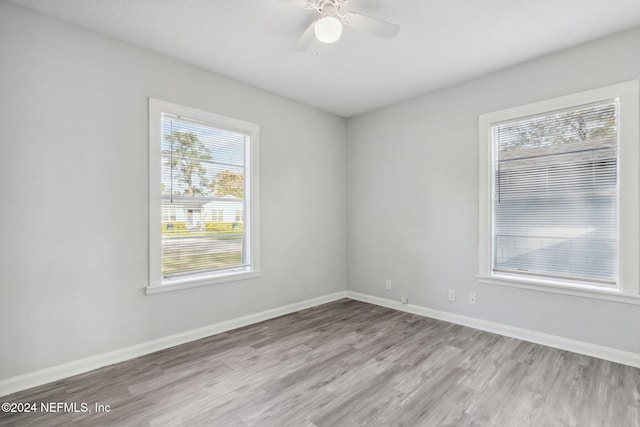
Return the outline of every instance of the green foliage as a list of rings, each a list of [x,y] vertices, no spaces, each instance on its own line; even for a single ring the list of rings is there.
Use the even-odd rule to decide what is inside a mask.
[[[244,174],[240,173],[237,173],[227,170],[217,173],[215,178],[211,184],[211,188],[216,196],[222,197],[227,195],[231,195],[239,199],[244,198]]]
[[[616,133],[616,123],[615,108],[610,104],[583,108],[568,112],[562,111],[555,114],[546,114],[542,116],[503,124],[498,126],[502,143],[500,150],[505,151],[516,150],[599,139],[615,137]]]
[[[207,169],[201,165],[201,160],[212,160],[211,152],[207,146],[199,140],[197,134],[190,132],[174,131],[165,137],[166,141],[170,143],[172,148],[169,150],[164,150],[163,155],[167,157],[165,165],[173,170],[178,181],[186,186],[183,192],[186,196],[204,195],[208,193],[209,182],[206,176]]]
[[[204,223],[206,231],[232,231],[243,232],[243,223],[237,222],[213,222],[209,221]]]
[[[175,222],[163,222],[162,225],[162,232],[165,233],[179,233],[187,231],[186,226],[186,222],[177,222],[173,221]]]

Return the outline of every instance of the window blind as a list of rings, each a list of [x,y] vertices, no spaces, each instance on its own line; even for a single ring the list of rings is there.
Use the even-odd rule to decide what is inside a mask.
[[[246,248],[247,233],[244,222],[246,206],[245,197],[246,154],[249,135],[218,128],[208,124],[163,113],[161,122],[162,132],[162,275],[165,279],[216,272],[243,270],[250,265]]]
[[[617,233],[618,201],[618,145],[617,102],[613,100],[495,124],[491,126],[494,222],[493,229],[493,272],[549,277],[578,281],[603,286],[614,286],[617,280],[618,250]]]

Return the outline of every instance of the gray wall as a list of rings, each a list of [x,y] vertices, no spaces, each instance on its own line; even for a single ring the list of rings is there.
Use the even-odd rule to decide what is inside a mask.
[[[638,78],[640,74],[640,28],[563,51],[349,120],[347,124],[347,285],[349,290],[397,300],[403,293],[408,295],[410,303],[634,352],[640,353],[640,306],[592,299],[480,284],[476,280],[478,265],[478,119],[480,114]],[[477,292],[477,306],[468,305],[465,298],[468,291]],[[453,303],[447,301],[447,289],[457,289],[458,301]],[[384,285],[387,278],[392,280],[392,291],[386,291]]]
[[[486,285],[476,283],[478,231],[478,114],[636,78],[640,75],[640,29],[581,46],[350,120],[345,120],[167,58],[0,2],[0,248],[0,323],[3,333],[0,349],[0,380],[267,309],[346,289],[396,299],[404,292],[416,304],[640,353],[637,322],[640,306]],[[142,293],[148,279],[147,97],[162,99],[257,123],[261,126],[261,205],[263,278],[150,296]],[[477,291],[478,305],[469,307],[460,294],[458,303],[446,302],[446,290]],[[384,279],[393,279],[393,290],[384,291]],[[345,161],[348,198],[345,204]]]
[[[0,222],[0,324],[3,328],[0,349],[0,379],[110,351],[176,333],[345,289],[345,120],[185,64],[13,6],[0,2]],[[261,126],[260,166],[261,170],[262,278],[149,296],[142,292],[148,281],[148,142],[147,97],[158,98],[256,123]]]

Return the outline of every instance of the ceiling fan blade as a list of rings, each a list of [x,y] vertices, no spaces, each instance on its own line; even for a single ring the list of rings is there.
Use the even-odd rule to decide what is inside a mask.
[[[316,21],[313,21],[301,36],[294,44],[291,48],[291,51],[296,52],[301,52],[307,49],[310,44],[315,37],[315,33],[314,28]]]
[[[363,15],[353,12],[346,12],[342,18],[342,24],[364,31],[381,38],[386,39],[390,39],[394,37],[398,34],[400,27],[396,25],[374,18]]]
[[[310,0],[279,0],[280,2],[289,4],[290,5],[304,8],[305,9],[316,9],[317,7],[316,3],[314,1]]]

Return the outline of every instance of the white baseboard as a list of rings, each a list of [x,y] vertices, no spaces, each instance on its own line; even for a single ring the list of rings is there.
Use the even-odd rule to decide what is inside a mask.
[[[576,353],[606,360],[630,366],[640,368],[640,354],[635,353],[589,343],[549,334],[534,331],[448,312],[436,310],[412,304],[402,304],[401,302],[360,293],[347,291],[345,296],[351,299],[386,307],[405,312],[449,322],[505,336]]]
[[[6,395],[124,361],[178,345],[263,321],[344,298],[348,298],[422,316],[436,319],[568,351],[640,368],[640,354],[625,351],[566,338],[479,319],[411,304],[403,304],[397,301],[349,291],[342,291],[336,293],[307,300],[222,322],[98,355],[6,379],[0,381],[0,396]]]
[[[225,321],[177,334],[161,338],[102,354],[55,366],[2,380],[0,380],[0,396],[6,395],[68,377],[138,357],[171,347],[256,323],[347,297],[346,292],[342,291],[336,293],[319,297],[256,313]]]

